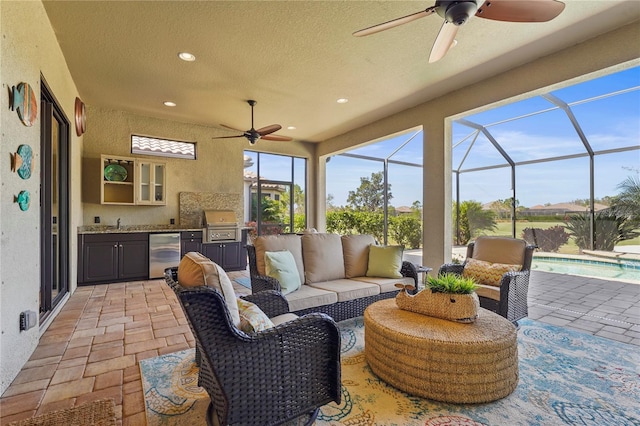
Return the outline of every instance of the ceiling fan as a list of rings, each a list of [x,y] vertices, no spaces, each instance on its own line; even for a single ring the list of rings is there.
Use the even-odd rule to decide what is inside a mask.
[[[544,22],[554,19],[564,10],[565,5],[560,1],[552,0],[436,0],[436,4],[422,11],[398,18],[354,32],[354,36],[365,36],[389,29],[435,13],[444,18],[444,22],[430,52],[429,63],[433,63],[443,58],[449,49],[456,44],[455,38],[459,27],[467,22],[472,15],[482,18],[510,22]]]
[[[239,135],[215,137],[213,139],[233,138],[244,137],[253,145],[260,139],[276,141],[291,141],[292,138],[284,136],[275,135],[273,134],[282,128],[279,124],[274,124],[257,129],[254,128],[254,106],[258,103],[254,100],[247,100],[247,102],[251,108],[251,128]],[[237,131],[242,131],[225,125],[222,125],[223,127]]]

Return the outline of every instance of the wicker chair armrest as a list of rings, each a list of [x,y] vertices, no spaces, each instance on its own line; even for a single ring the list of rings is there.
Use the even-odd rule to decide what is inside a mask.
[[[417,290],[418,282],[418,275],[416,266],[412,263],[407,261],[403,261],[400,273],[405,277],[410,277],[414,279],[414,285]]]
[[[464,264],[458,264],[451,263],[447,264],[443,264],[440,268],[438,274],[439,275],[447,273],[452,273],[458,275],[462,275],[464,268]]]
[[[526,271],[508,272],[503,275],[500,287],[500,301],[497,313],[511,321],[516,321],[524,317],[528,316],[528,289],[529,285],[530,271]]]
[[[260,275],[251,275],[251,287],[252,293],[256,293],[269,290],[273,290],[281,292],[281,287],[279,281],[276,279],[268,276]]]
[[[289,305],[285,297],[279,292],[275,290],[266,290],[260,292],[251,294],[249,295],[241,296],[242,299],[249,301],[255,304],[270,318],[290,312]]]

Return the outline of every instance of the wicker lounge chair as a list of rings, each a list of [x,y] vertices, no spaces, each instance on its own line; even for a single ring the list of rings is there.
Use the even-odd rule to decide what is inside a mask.
[[[514,264],[521,265],[518,271],[504,273],[499,281],[499,285],[480,285],[476,291],[480,300],[481,307],[497,313],[517,325],[518,320],[528,315],[528,306],[527,302],[530,271],[533,253],[535,246],[529,245],[523,240],[504,237],[487,237],[483,236],[477,238],[475,242],[470,243],[467,248],[467,256],[463,264],[445,264],[440,267],[439,274],[452,273],[463,275],[466,266],[470,263],[469,259],[475,259],[488,262],[502,264]]]
[[[321,406],[331,401],[340,402],[340,333],[334,321],[324,314],[312,314],[297,318],[260,332],[246,334],[235,327],[221,293],[209,287],[184,288],[176,282],[177,268],[170,268],[165,271],[165,280],[176,293],[195,337],[200,366],[199,383],[209,394],[211,401],[207,414],[207,424],[232,425],[279,425],[298,418],[297,424],[312,424]],[[270,317],[288,312],[288,303],[277,291],[267,291],[242,297],[256,304]]]

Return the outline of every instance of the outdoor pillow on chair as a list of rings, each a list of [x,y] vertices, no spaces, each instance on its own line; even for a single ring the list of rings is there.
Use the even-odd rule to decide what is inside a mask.
[[[240,323],[239,328],[246,333],[252,333],[262,331],[274,327],[273,323],[259,307],[253,303],[237,297],[237,305],[240,317]]]
[[[477,283],[482,284],[496,286],[500,286],[503,275],[507,272],[512,272],[521,271],[522,265],[505,264],[488,262],[472,258],[466,260],[463,272],[463,276],[467,278],[473,278]]]
[[[182,259],[178,267],[178,282],[181,286],[186,287],[208,286],[214,288],[220,292],[223,296],[233,322],[237,327],[240,323],[240,318],[234,290],[232,284],[225,271],[218,265],[205,256],[198,252],[188,252]]]

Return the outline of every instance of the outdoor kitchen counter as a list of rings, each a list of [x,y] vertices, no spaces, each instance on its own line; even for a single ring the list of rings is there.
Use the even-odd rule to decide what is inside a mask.
[[[97,234],[120,233],[128,233],[145,232],[149,233],[162,232],[169,232],[196,231],[201,232],[204,228],[188,228],[177,225],[123,225],[119,228],[116,226],[96,225],[94,226],[84,226],[78,227],[78,234]]]

